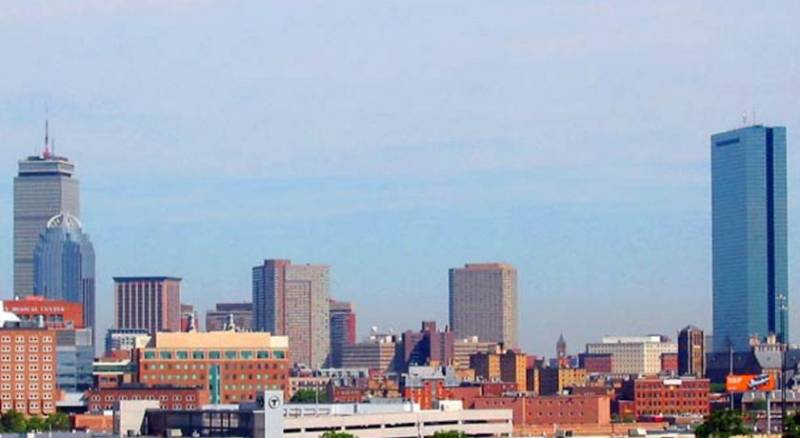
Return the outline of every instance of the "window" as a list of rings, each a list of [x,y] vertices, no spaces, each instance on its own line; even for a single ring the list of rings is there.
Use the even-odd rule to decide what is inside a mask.
[[[270,356],[268,351],[258,351],[257,354],[257,358],[260,359],[268,359]]]
[[[209,358],[212,359],[220,359],[221,356],[219,351],[212,351],[210,352],[209,353]]]
[[[240,354],[242,359],[248,360],[253,358],[253,352],[251,351],[242,351]]]
[[[153,351],[145,351],[144,354],[144,358],[147,359],[155,359],[155,352]]]
[[[274,357],[277,359],[284,359],[285,357],[285,352],[283,351],[275,351],[274,353]]]
[[[188,352],[184,351],[177,351],[176,354],[176,358],[179,359],[188,359]]]
[[[167,360],[172,359],[173,356],[171,351],[163,351],[159,352],[159,358],[163,360]]]
[[[238,356],[236,351],[226,351],[225,354],[226,359],[233,360],[235,360],[237,357]]]
[[[50,336],[46,336],[42,338],[44,343],[48,343],[52,342],[52,338]]]
[[[202,351],[193,351],[192,356],[193,359],[205,359],[205,353]]]

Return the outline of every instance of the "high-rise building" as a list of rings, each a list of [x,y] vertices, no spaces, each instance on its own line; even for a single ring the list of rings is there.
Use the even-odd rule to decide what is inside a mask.
[[[15,296],[26,296],[34,293],[34,251],[40,236],[45,230],[50,219],[61,213],[67,213],[75,217],[80,218],[79,181],[73,177],[74,164],[64,157],[57,156],[50,152],[48,138],[45,134],[45,149],[42,155],[29,157],[19,162],[19,172],[14,181],[14,290]]]
[[[226,324],[231,316],[238,330],[243,331],[251,331],[254,329],[253,312],[253,305],[249,302],[242,302],[240,303],[217,303],[214,310],[210,310],[206,312],[206,331],[219,331],[224,329]]]
[[[677,345],[665,336],[655,335],[648,336],[604,336],[601,343],[587,343],[586,348],[586,354],[597,355],[610,354],[612,359],[612,374],[637,374],[654,375],[660,373],[662,364],[661,359],[663,353],[677,353]]]
[[[689,325],[681,330],[678,335],[678,372],[680,376],[687,376],[692,375],[696,377],[703,377],[705,374],[705,351],[704,347],[705,336],[702,330],[694,326]]]
[[[290,356],[295,363],[304,364],[314,368],[322,368],[328,359],[330,344],[329,313],[329,267],[324,265],[294,265],[288,260],[265,260],[263,264],[253,268],[253,301],[256,329],[288,337],[290,341]]]
[[[121,329],[132,328],[140,328],[147,329],[150,334],[160,331],[180,331],[181,315],[181,278],[161,277],[114,277],[115,287],[115,328]]]
[[[90,388],[93,383],[94,345],[93,333],[91,329],[64,329],[56,331],[56,354],[57,358],[56,365],[57,372],[56,381],[59,389],[69,392],[82,392]]]
[[[774,333],[780,342],[788,342],[787,181],[786,128],[755,125],[712,135],[711,140],[713,290],[713,331],[715,351],[748,351],[751,335],[763,338]]]
[[[331,299],[329,302],[329,314],[330,336],[331,347],[330,348],[330,364],[334,367],[341,367],[341,359],[342,351],[345,345],[353,345],[356,341],[356,316],[353,304],[349,302],[339,301]]]
[[[516,347],[518,342],[517,303],[517,271],[512,265],[498,263],[483,263],[479,264],[466,264],[464,268],[454,268],[449,270],[449,310],[450,326],[458,338],[477,336],[483,341],[502,343],[507,347]]]
[[[39,239],[34,251],[34,276],[33,291],[35,295],[50,299],[67,301],[81,304],[83,308],[84,325],[94,330],[95,324],[95,255],[93,246],[87,235],[83,233],[81,222],[74,216],[68,213],[60,213],[49,220]]]

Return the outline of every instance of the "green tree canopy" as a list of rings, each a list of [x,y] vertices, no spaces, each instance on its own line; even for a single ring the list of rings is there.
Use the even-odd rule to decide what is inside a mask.
[[[2,415],[2,418],[0,418],[0,423],[2,426],[3,431],[7,432],[16,433],[23,433],[27,431],[27,422],[25,416],[21,413],[14,410],[11,410]]]
[[[292,403],[316,403],[314,402],[327,403],[327,392],[323,390],[319,391],[316,391],[312,389],[299,389],[293,396],[290,401]]]
[[[46,430],[63,431],[68,431],[72,429],[72,427],[69,416],[61,412],[57,412],[48,416],[45,421]]]
[[[351,434],[343,432],[333,431],[329,431],[320,436],[322,437],[320,438],[355,438],[355,436]]]
[[[745,426],[741,413],[738,411],[727,409],[714,412],[706,419],[704,423],[699,426],[694,430],[697,437],[704,438],[712,437],[717,438],[727,438],[736,435],[746,435],[750,432]]]
[[[467,437],[466,433],[458,431],[438,431],[440,432],[435,432],[433,436],[435,438],[465,438]]]

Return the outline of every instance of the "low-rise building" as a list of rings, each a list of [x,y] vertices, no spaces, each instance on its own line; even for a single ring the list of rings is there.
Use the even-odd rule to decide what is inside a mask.
[[[134,349],[146,347],[151,338],[148,330],[143,328],[132,328],[118,329],[110,329],[106,332],[105,341],[105,355],[110,357],[115,355],[115,352],[125,352],[124,356],[128,356]]]
[[[612,374],[647,375],[655,375],[661,371],[661,356],[665,353],[677,353],[677,344],[671,341],[668,337],[660,335],[652,335],[648,336],[605,336],[600,343],[590,343],[586,345],[586,354],[612,354]]]
[[[539,395],[550,395],[561,394],[569,388],[584,386],[586,384],[587,374],[585,369],[577,368],[550,368],[546,367],[540,369],[538,374],[539,378]]]
[[[382,372],[396,372],[402,368],[402,358],[400,350],[400,341],[398,337],[393,335],[379,334],[373,334],[367,340],[353,344],[348,344],[342,345],[341,362],[343,368],[365,368]]]
[[[117,387],[92,389],[86,392],[87,407],[89,412],[96,412],[115,409],[116,402],[127,400],[153,400],[158,401],[162,409],[180,409],[193,410],[209,403],[208,392],[202,388],[180,387],[169,385],[148,386],[140,384],[124,384]]]
[[[252,332],[219,331],[215,332],[157,332],[146,348],[138,350],[139,382],[149,386],[162,385],[174,385],[205,388],[209,394],[209,401],[213,404],[254,401],[257,393],[266,390],[283,390],[288,397],[290,361],[288,351],[288,338],[284,336],[273,336],[269,333]]]
[[[421,409],[432,409],[435,403],[441,400],[446,400],[454,398],[450,389],[460,386],[461,382],[456,375],[455,369],[451,367],[423,367],[411,366],[409,371],[401,376],[400,389],[404,399],[409,400],[420,405]]]
[[[503,351],[499,350],[487,353],[476,353],[470,357],[470,368],[475,369],[475,377],[488,381],[514,382],[517,386],[517,390],[523,392],[527,390],[527,375],[526,370],[527,362],[527,358],[525,354],[512,350],[507,350]]]
[[[474,409],[511,409],[513,413],[513,421],[516,426],[581,425],[607,425],[611,423],[610,404],[609,398],[605,396],[590,395],[574,396],[536,396],[532,397],[522,395],[518,396],[482,397],[474,400]]]
[[[685,415],[704,416],[710,413],[709,399],[710,395],[710,383],[709,379],[685,378],[640,378],[625,383],[622,397],[634,402],[634,412],[637,417],[652,415]]]

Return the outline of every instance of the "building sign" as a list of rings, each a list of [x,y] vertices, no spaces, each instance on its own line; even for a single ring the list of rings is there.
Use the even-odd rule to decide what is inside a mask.
[[[727,392],[734,392],[738,393],[750,391],[771,391],[776,389],[776,383],[773,375],[763,374],[757,375],[729,375],[726,379],[726,388]]]

